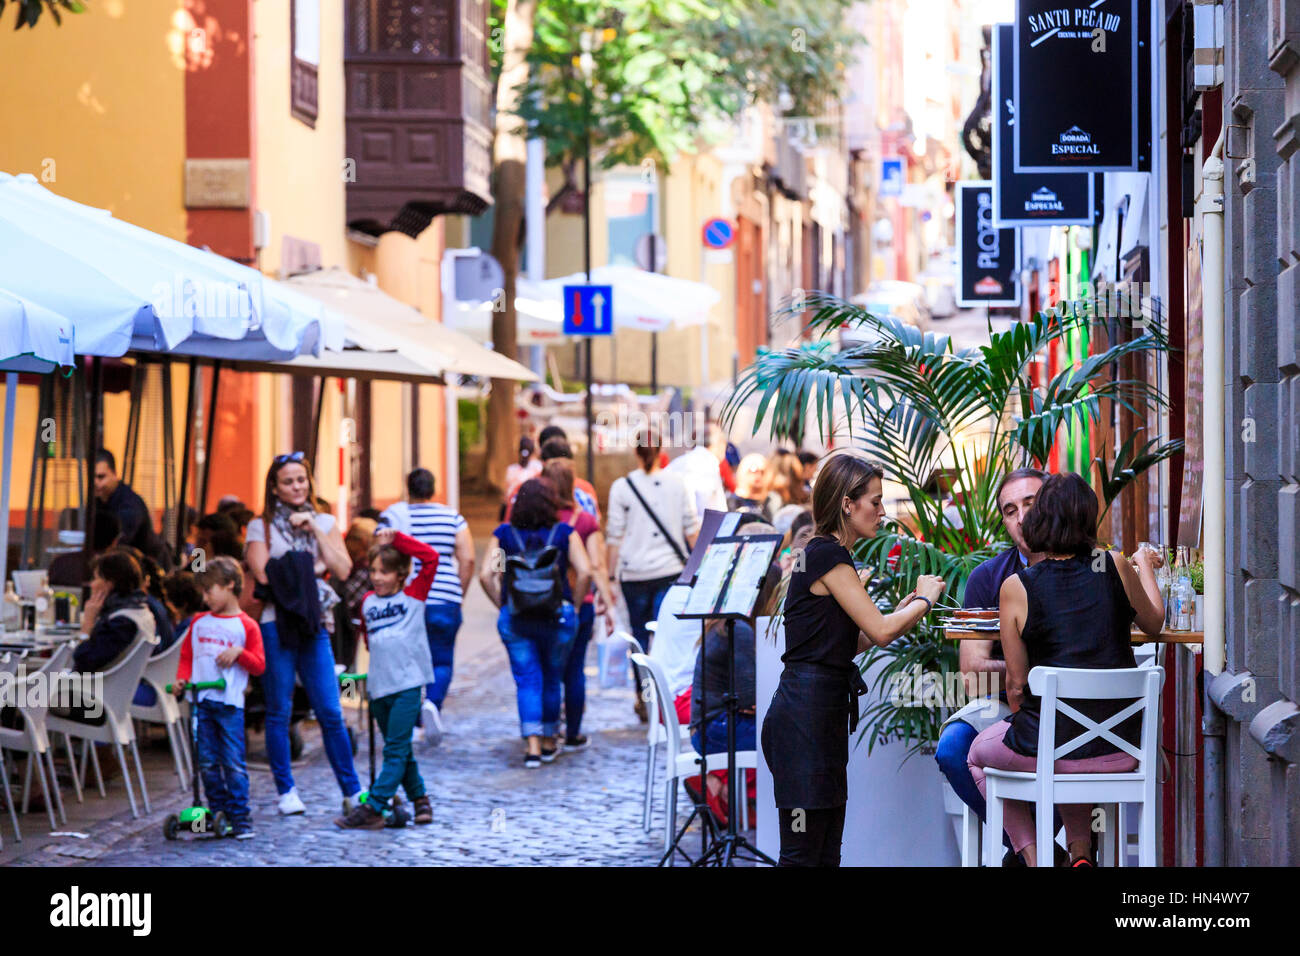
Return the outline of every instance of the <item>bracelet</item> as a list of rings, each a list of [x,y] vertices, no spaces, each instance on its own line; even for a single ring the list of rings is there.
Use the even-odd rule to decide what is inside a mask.
[[[930,613],[933,609],[933,602],[929,599],[920,595],[914,595],[912,600],[923,600],[927,605],[927,609],[925,613],[926,614]]]

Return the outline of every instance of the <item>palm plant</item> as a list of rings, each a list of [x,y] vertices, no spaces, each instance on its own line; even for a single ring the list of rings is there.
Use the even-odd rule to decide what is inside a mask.
[[[1141,334],[1124,341],[1109,342],[1106,325],[1083,311],[1046,311],[1003,332],[989,331],[989,345],[957,351],[948,336],[929,332],[820,292],[786,305],[779,314],[814,313],[807,327],[815,340],[800,347],[765,352],[741,375],[723,414],[732,423],[741,407],[757,398],[755,432],[766,421],[774,437],[800,437],[813,417],[824,440],[845,435],[906,489],[911,510],[888,521],[880,533],[860,544],[856,557],[874,571],[868,589],[882,610],[889,611],[911,591],[919,574],[940,574],[949,585],[942,604],[958,606],[973,567],[1010,545],[997,510],[996,491],[1003,477],[1015,468],[1046,463],[1061,427],[1103,421],[1117,404],[1144,419],[1146,411],[1166,404],[1166,397],[1148,381],[1109,374],[1125,356],[1169,350],[1160,327],[1148,324]],[[889,699],[901,681],[934,689],[956,687],[958,654],[931,617],[887,648],[869,651],[862,665],[877,701],[864,713],[859,732],[869,747],[894,741],[906,742],[909,755],[934,746],[945,708]],[[1109,462],[1095,458],[1106,509],[1142,472],[1181,450],[1182,442],[1149,441],[1138,449],[1132,435]],[[1035,388],[1029,363],[1053,342],[1086,330],[1096,353]],[[867,330],[869,341],[841,348],[825,336],[843,329]],[[932,493],[937,475],[946,478],[957,494],[946,515],[941,495]]]

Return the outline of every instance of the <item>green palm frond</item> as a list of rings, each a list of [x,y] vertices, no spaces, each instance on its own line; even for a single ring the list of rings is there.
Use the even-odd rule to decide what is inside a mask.
[[[1115,453],[1115,459],[1110,468],[1100,456],[1093,459],[1099,470],[1105,506],[1103,515],[1117,497],[1145,471],[1181,452],[1184,447],[1184,441],[1177,439],[1161,444],[1159,438],[1153,438],[1134,451],[1140,432],[1134,431]]]

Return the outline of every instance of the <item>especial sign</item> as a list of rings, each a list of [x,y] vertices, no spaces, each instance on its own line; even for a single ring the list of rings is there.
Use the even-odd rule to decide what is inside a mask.
[[[1057,0],[1017,0],[1014,28],[1013,96],[1016,118],[1013,139],[1015,173],[1032,173],[1074,171],[1137,171],[1139,162],[1138,123],[1138,0],[1082,0],[1068,7]]]
[[[958,263],[957,304],[962,307],[995,306],[1018,306],[1020,301],[1018,278],[1019,264],[1019,231],[1014,228],[1000,228],[994,224],[992,186],[991,182],[961,182],[956,185],[956,231],[958,242]]]
[[[994,26],[992,72],[992,118],[993,128],[992,151],[994,214],[995,224],[1004,227],[1024,225],[1090,225],[1093,220],[1093,178],[1091,173],[1038,173],[1018,174],[1014,171],[1013,146],[1016,116],[1013,98],[1014,28],[1012,24],[998,24]]]

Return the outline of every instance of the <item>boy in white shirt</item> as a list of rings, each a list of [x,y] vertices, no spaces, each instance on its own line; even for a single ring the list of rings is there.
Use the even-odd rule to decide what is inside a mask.
[[[183,643],[174,690],[179,698],[190,680],[200,683],[225,679],[224,690],[208,689],[199,691],[197,709],[197,757],[209,810],[226,814],[236,839],[248,839],[253,836],[244,745],[244,695],[249,676],[261,675],[266,667],[260,628],[238,605],[244,579],[239,565],[231,557],[215,556],[196,577],[209,611],[195,616],[181,639]]]

